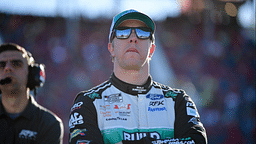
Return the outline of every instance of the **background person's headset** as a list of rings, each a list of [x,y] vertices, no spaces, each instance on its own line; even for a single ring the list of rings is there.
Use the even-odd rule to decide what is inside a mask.
[[[34,94],[36,97],[36,88],[42,87],[44,85],[45,81],[45,65],[43,64],[37,64],[32,56],[32,54],[23,48],[18,45],[12,43],[8,43],[0,46],[0,53],[4,52],[5,51],[19,51],[23,53],[23,54],[27,54],[28,58],[28,64],[29,62],[28,71],[28,79],[27,86],[30,90],[30,91],[34,90]],[[0,93],[1,95],[1,91],[0,89]]]
[[[31,53],[27,51],[27,53],[29,57],[29,59],[32,59],[33,61],[28,67],[28,78],[27,87],[30,88],[31,91],[34,90],[34,94],[36,95],[36,88],[42,87],[44,85],[45,81],[45,66],[46,65],[42,64],[35,63],[34,58],[33,58]]]

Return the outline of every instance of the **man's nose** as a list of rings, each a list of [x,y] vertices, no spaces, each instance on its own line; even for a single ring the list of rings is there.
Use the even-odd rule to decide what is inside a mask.
[[[13,68],[10,61],[7,61],[4,69],[5,72],[12,71],[13,69]]]
[[[131,40],[128,42],[133,43],[137,43],[138,42],[138,38],[137,38],[134,28],[131,32],[131,34],[129,38]]]

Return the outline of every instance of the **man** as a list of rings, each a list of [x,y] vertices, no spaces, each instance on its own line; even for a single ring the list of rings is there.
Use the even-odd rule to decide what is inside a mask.
[[[70,144],[91,143],[139,143],[137,144],[146,143],[207,143],[206,131],[199,119],[199,115],[193,101],[183,90],[171,88],[153,81],[149,73],[149,62],[155,50],[154,37],[155,25],[151,18],[144,14],[134,10],[128,10],[114,16],[110,31],[108,49],[111,55],[114,66],[113,73],[109,80],[87,91],[80,92],[75,99],[74,104],[71,109],[69,125],[70,129]]]
[[[35,90],[35,88],[43,85],[44,81],[44,68],[42,64],[35,64],[34,60],[30,53],[28,52],[22,47],[18,45],[10,43],[0,45],[0,90],[1,94],[0,99],[0,144],[62,144],[63,142],[63,134],[64,132],[62,120],[53,113],[40,105],[35,101],[34,97],[29,94],[30,90]]]

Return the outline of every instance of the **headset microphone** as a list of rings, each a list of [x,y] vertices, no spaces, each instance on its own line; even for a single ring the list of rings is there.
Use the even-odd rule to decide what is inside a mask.
[[[1,80],[0,81],[0,85],[3,85],[11,83],[12,79],[9,77],[6,78]]]

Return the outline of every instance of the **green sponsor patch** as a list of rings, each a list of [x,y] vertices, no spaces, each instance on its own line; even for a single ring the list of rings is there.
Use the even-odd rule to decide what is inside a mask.
[[[138,140],[148,135],[151,137],[153,137],[159,139],[169,139],[174,137],[174,129],[170,128],[164,128],[146,129],[130,129],[118,128],[114,128],[112,129],[102,130],[101,132],[103,136],[104,143],[107,144],[117,143],[123,140]]]

